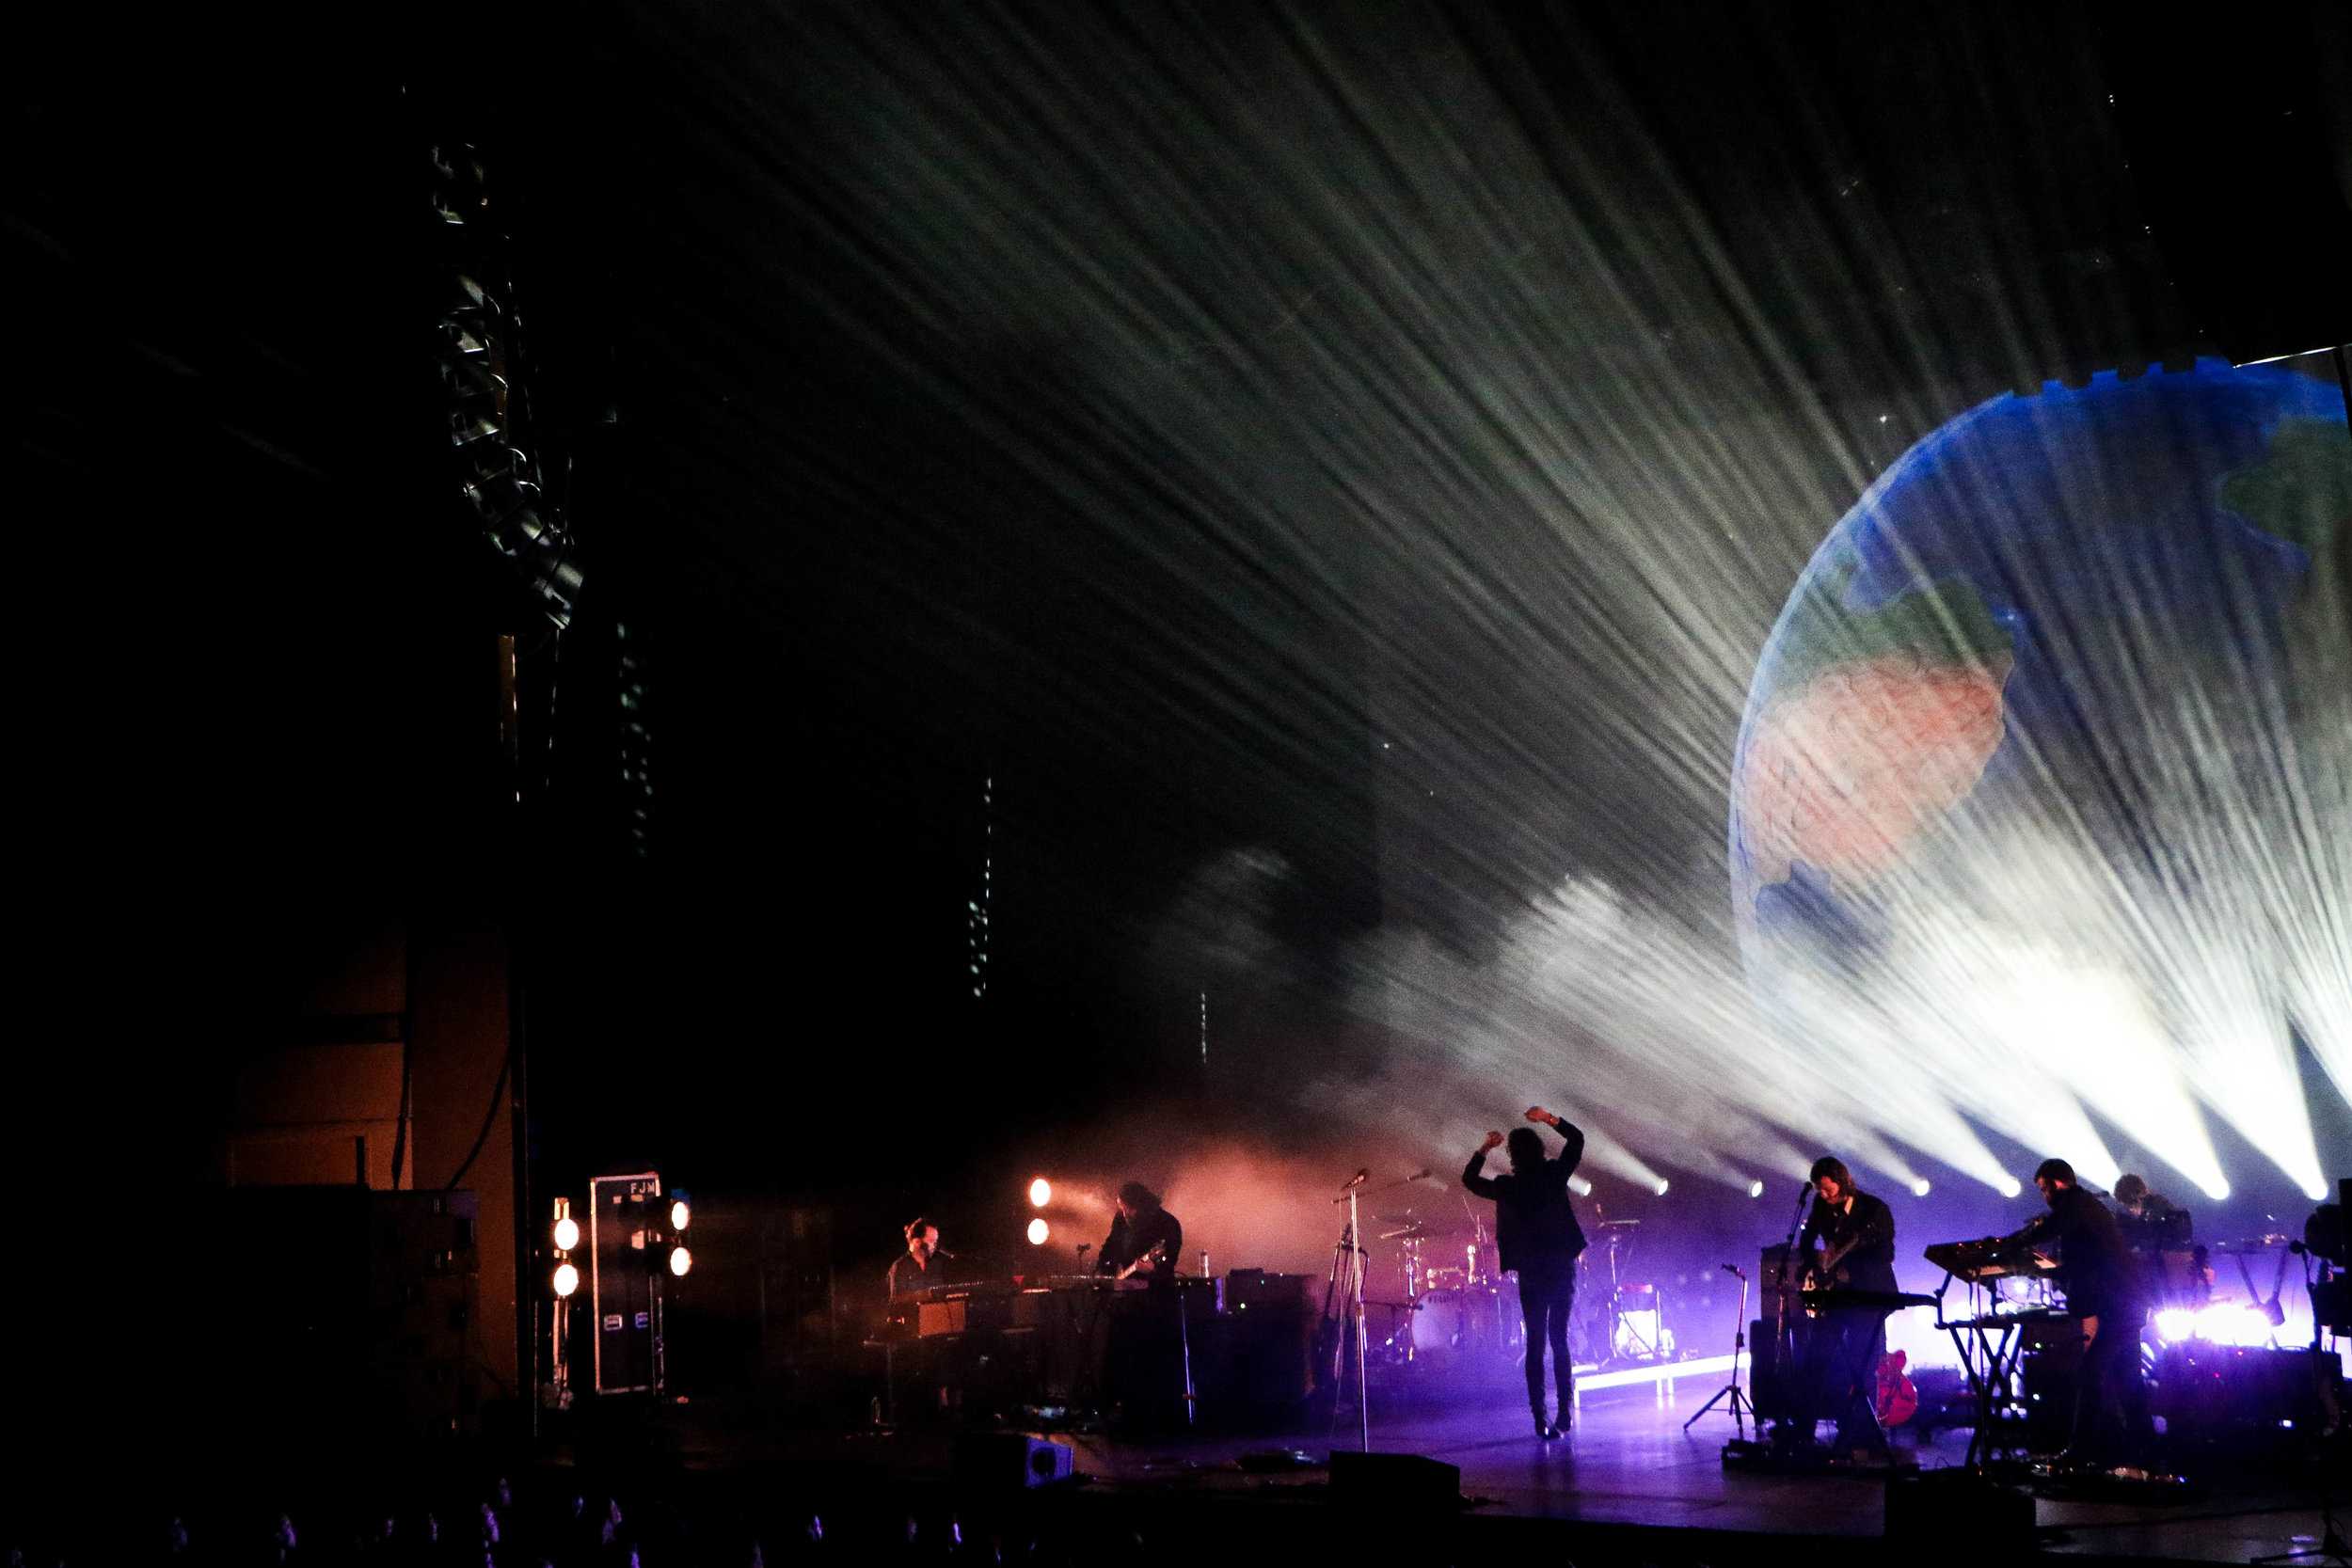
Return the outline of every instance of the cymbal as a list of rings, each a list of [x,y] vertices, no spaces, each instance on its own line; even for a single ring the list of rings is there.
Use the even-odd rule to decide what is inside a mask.
[[[1400,1213],[1375,1213],[1373,1217],[1377,1223],[1395,1225],[1412,1224],[1416,1217],[1414,1210],[1408,1208]]]
[[[1449,1240],[1468,1237],[1472,1234],[1472,1227],[1467,1220],[1438,1214],[1418,1217],[1406,1226],[1403,1240]]]
[[[1418,1239],[1429,1233],[1425,1227],[1414,1223],[1399,1229],[1380,1233],[1377,1239],[1383,1240],[1401,1239]]]
[[[1605,1230],[1621,1230],[1638,1227],[1642,1222],[1636,1219],[1624,1219],[1598,1222],[1595,1228]]]

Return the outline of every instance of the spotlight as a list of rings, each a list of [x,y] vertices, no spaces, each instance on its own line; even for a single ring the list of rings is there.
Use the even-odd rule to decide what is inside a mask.
[[[1923,1198],[1930,1195],[1931,1188],[1931,1182],[1925,1177],[1914,1180],[1911,1184],[1911,1190],[1915,1196]]]
[[[1664,1196],[1668,1193],[1670,1186],[1670,1180],[1661,1178],[1656,1182],[1654,1190],[1657,1196]]]
[[[682,1277],[688,1274],[692,1265],[691,1256],[688,1248],[682,1245],[676,1245],[672,1248],[669,1257],[669,1268],[673,1275]]]
[[[1034,1207],[1043,1208],[1051,1201],[1052,1190],[1050,1182],[1041,1176],[1033,1180],[1028,1188],[1028,1197]]]
[[[2021,1195],[2022,1185],[2013,1176],[2003,1174],[1996,1185],[1996,1189],[2005,1198],[2014,1198]]]
[[[691,1209],[689,1203],[681,1196],[674,1201],[670,1209],[670,1227],[675,1232],[684,1232],[689,1227],[691,1219]]]
[[[1593,1190],[1591,1181],[1582,1176],[1571,1176],[1567,1183],[1570,1191],[1579,1196],[1589,1196]]]
[[[576,1292],[580,1282],[579,1271],[572,1263],[566,1262],[558,1265],[553,1272],[552,1286],[555,1294],[560,1298],[568,1298]]]
[[[2166,1343],[2176,1343],[2191,1337],[2195,1330],[2195,1313],[2185,1308],[2165,1308],[2155,1314],[2155,1323],[2159,1336]]]
[[[1031,1219],[1026,1228],[1027,1241],[1033,1245],[1042,1245],[1048,1239],[1050,1232],[1047,1223],[1042,1217]]]
[[[566,1215],[556,1221],[553,1229],[553,1242],[557,1249],[567,1252],[579,1246],[580,1229],[577,1221]]]
[[[1750,1181],[1747,1191],[1751,1199],[1762,1197],[1764,1191],[1764,1184],[1759,1179]]]

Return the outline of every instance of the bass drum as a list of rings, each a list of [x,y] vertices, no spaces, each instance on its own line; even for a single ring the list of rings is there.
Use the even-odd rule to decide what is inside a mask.
[[[1490,1288],[1472,1287],[1423,1292],[1410,1331],[1415,1360],[1432,1356],[1491,1356],[1508,1358],[1516,1355],[1523,1333],[1516,1303],[1503,1292]]]

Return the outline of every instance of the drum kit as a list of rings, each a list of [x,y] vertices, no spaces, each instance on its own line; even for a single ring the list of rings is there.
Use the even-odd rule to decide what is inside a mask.
[[[1402,1286],[1403,1301],[1389,1304],[1394,1329],[1376,1347],[1391,1364],[1465,1369],[1485,1362],[1515,1367],[1525,1356],[1524,1330],[1514,1281],[1500,1271],[1486,1215],[1465,1201],[1461,1216],[1404,1211],[1375,1214],[1377,1240],[1397,1246],[1390,1275]],[[1624,1266],[1631,1254],[1640,1221],[1597,1222],[1592,1245],[1578,1262],[1578,1307],[1571,1323],[1571,1356],[1581,1367],[1635,1364],[1673,1358],[1676,1344],[1657,1286],[1626,1276]]]
[[[1493,1265],[1494,1254],[1484,1215],[1471,1212],[1457,1219],[1446,1214],[1422,1215],[1409,1209],[1400,1213],[1374,1215],[1376,1222],[1395,1227],[1377,1233],[1379,1240],[1398,1244],[1393,1266],[1403,1291],[1395,1329],[1382,1347],[1391,1363],[1460,1365],[1480,1360],[1518,1361],[1523,1336],[1516,1297],[1506,1291]]]

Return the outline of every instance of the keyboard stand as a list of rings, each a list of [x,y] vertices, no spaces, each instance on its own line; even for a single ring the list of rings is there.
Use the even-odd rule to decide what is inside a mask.
[[[1963,1465],[1981,1476],[1998,1455],[2012,1456],[2018,1445],[1999,1440],[1998,1431],[2022,1354],[2022,1317],[1995,1315],[1937,1324],[1951,1334],[1977,1402],[1977,1420]]]

